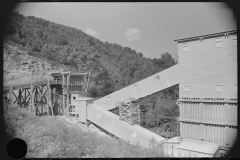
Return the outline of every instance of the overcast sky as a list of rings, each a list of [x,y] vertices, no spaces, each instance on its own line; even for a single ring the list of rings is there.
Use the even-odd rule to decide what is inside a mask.
[[[162,53],[168,52],[172,54],[175,59],[177,55],[177,43],[173,40],[220,32],[237,29],[232,10],[228,8],[222,3],[199,3],[195,2],[191,3],[187,2],[183,3],[164,3],[160,2],[148,3],[81,3],[67,3],[55,2],[53,3],[22,3],[14,10],[26,16],[30,15],[48,20],[60,24],[82,30],[84,32],[95,37],[103,42],[107,41],[111,43],[116,43],[125,47],[129,47],[143,53],[144,57],[159,58]]]

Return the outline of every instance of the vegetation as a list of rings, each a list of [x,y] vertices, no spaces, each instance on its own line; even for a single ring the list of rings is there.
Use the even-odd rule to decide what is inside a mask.
[[[4,41],[10,41],[19,45],[28,50],[30,55],[46,58],[60,64],[68,66],[74,71],[91,71],[90,83],[88,92],[91,97],[101,97],[111,93],[136,82],[172,66],[177,63],[171,56],[171,54],[167,53],[161,54],[160,58],[156,58],[152,59],[143,57],[142,53],[138,53],[134,50],[128,47],[123,47],[115,43],[103,42],[95,38],[88,35],[80,30],[51,22],[43,19],[32,16],[25,17],[17,12],[13,12],[12,16],[7,25],[4,35]],[[175,118],[179,115],[179,111],[176,102],[178,95],[178,85],[177,85],[139,100],[138,101],[141,106],[141,125],[165,137],[167,131],[173,131],[177,125]]]
[[[115,138],[103,137],[94,132],[86,132],[82,130],[82,129],[75,125],[70,125],[58,117],[43,117],[35,116],[29,112],[25,109],[7,106],[5,106],[4,109],[5,128],[7,133],[14,138],[15,137],[22,138],[27,143],[28,147],[27,158],[77,158],[86,157],[90,158],[99,157],[157,157],[161,156],[161,152],[152,152],[148,149],[144,149],[137,145],[132,145],[123,142]]]

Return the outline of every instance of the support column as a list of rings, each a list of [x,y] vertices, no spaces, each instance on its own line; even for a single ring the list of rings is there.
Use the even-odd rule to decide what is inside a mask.
[[[50,104],[51,92],[49,92],[50,90],[50,82],[48,78],[47,91],[47,116],[49,116],[49,110]]]
[[[53,88],[52,92],[53,90],[53,97],[52,95],[53,99],[52,98],[53,102],[53,114],[56,115],[57,115],[55,112],[56,107],[55,109],[56,98],[57,100],[56,95],[56,88],[57,87]]]
[[[44,113],[43,108],[43,103],[42,102],[44,102],[42,100],[44,95],[43,90],[43,86],[41,86],[41,95],[40,100],[41,102],[39,102],[41,106],[41,114],[43,114]]]
[[[69,94],[67,94],[67,112],[66,114],[68,117],[69,113]]]
[[[34,115],[36,116],[37,109],[38,99],[38,87],[36,87],[35,92],[34,98],[36,101],[36,107],[35,104],[33,109],[34,111]]]
[[[47,105],[46,103],[47,107],[47,116],[49,116],[49,86],[47,84]]]
[[[19,89],[18,100],[18,102],[17,107],[19,104],[21,108],[21,89]]]
[[[30,112],[32,112],[34,103],[34,93],[33,95],[34,90],[33,85],[31,80],[31,86],[30,95],[31,101],[30,108]]]
[[[53,105],[52,101],[53,103],[53,94],[52,96],[53,91],[51,87],[49,87],[49,91],[50,95],[49,96],[50,100],[49,103],[51,108],[52,116],[54,116]]]
[[[24,97],[23,104],[24,106],[22,107],[26,108],[27,107],[26,100],[26,89],[22,89],[24,90]]]
[[[12,84],[10,90],[10,96],[9,94],[10,98],[10,105],[12,106],[13,105],[12,94],[13,90],[12,89]]]
[[[64,114],[65,106],[65,101],[66,97],[65,99],[65,94],[63,94],[63,104],[62,111],[63,113],[61,114]]]
[[[88,121],[87,120],[87,101],[84,101],[85,109],[85,115],[86,113],[85,120],[85,126],[88,127],[89,125]]]

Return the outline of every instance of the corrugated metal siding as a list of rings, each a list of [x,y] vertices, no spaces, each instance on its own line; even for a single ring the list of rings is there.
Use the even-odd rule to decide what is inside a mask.
[[[237,124],[237,104],[235,103],[217,103],[211,102],[207,103],[195,102],[181,102],[180,105],[180,119],[198,120],[214,122],[220,122],[233,123]]]
[[[225,146],[231,146],[234,144],[237,133],[237,103],[218,103],[208,102],[204,103],[200,102],[180,102],[180,130],[182,138],[197,140],[201,140],[213,143],[216,143]]]
[[[194,123],[188,122],[180,122],[181,128],[181,136],[185,139],[189,139],[201,141],[205,141],[213,143],[216,143],[225,146],[233,146],[236,139],[237,133],[237,127],[235,126],[228,126],[209,124]]]

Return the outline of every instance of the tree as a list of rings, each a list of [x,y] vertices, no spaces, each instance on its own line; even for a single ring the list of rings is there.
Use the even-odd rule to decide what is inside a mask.
[[[174,60],[171,55],[171,53],[170,55],[167,51],[166,53],[163,53],[159,59],[154,58],[153,60],[152,60],[154,64],[160,68],[165,69],[170,67],[176,64]]]
[[[168,52],[162,54],[160,58],[156,58],[152,59],[143,57],[143,53],[139,52],[137,55],[135,50],[128,47],[123,47],[120,45],[113,43],[104,43],[97,39],[86,34],[80,30],[50,22],[43,19],[32,16],[26,17],[18,13],[13,13],[12,18],[8,25],[7,29],[5,33],[9,40],[21,45],[26,46],[38,55],[51,60],[54,62],[66,65],[70,68],[71,71],[87,71],[92,70],[89,85],[89,94],[93,97],[101,97],[141,80],[176,64],[176,63],[172,57]],[[172,121],[174,116],[178,115],[179,111],[176,105],[176,100],[178,97],[178,86],[174,86],[170,88],[140,100],[141,116],[141,125],[148,127],[160,127],[165,125],[166,129]]]

